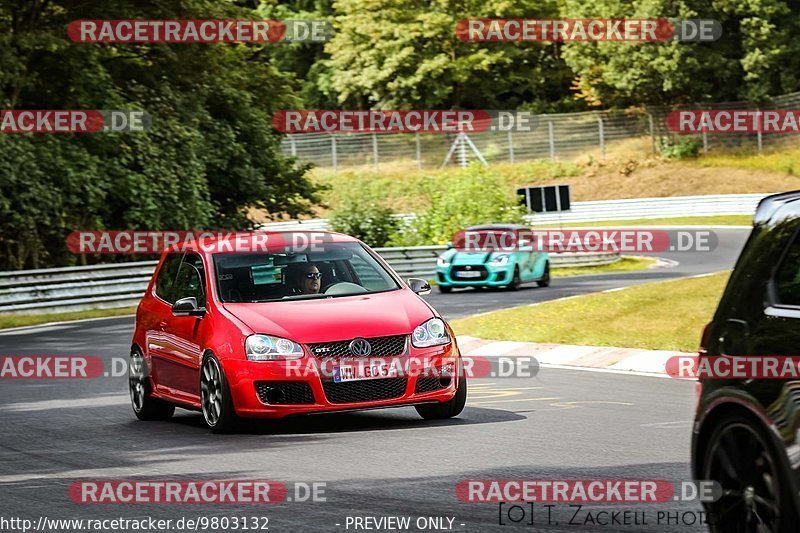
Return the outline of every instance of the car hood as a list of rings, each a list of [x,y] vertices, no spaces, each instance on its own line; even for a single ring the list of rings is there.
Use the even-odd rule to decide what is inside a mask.
[[[487,262],[490,257],[497,254],[489,252],[456,252],[450,259],[451,265],[481,265]]]
[[[385,292],[323,299],[253,303],[224,303],[224,308],[233,314],[255,332],[279,336],[301,343],[311,343],[350,339],[356,337],[373,337],[411,333],[416,326],[435,316],[430,307],[408,288]]]

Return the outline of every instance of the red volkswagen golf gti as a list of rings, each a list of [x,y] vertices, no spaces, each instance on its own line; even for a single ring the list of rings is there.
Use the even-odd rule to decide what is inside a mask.
[[[291,415],[414,405],[424,419],[456,417],[465,406],[467,387],[456,342],[448,324],[419,295],[431,292],[426,280],[411,278],[406,285],[381,257],[357,239],[336,233],[324,233],[324,244],[297,246],[288,245],[284,234],[261,233],[236,240],[236,252],[219,241],[196,241],[164,253],[138,308],[130,358],[130,395],[134,412],[140,420],[168,419],[177,407],[201,411],[208,427],[216,433],[234,430],[240,417],[278,418]]]

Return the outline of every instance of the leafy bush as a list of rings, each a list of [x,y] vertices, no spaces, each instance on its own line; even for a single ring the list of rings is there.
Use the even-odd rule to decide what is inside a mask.
[[[701,144],[700,140],[694,137],[679,137],[676,143],[667,138],[662,139],[661,144],[661,156],[668,159],[685,159],[698,157]]]
[[[522,223],[525,210],[519,203],[514,189],[503,176],[487,168],[475,163],[460,173],[457,179],[449,180],[450,187],[443,189],[430,185],[427,191],[430,197],[430,207],[401,230],[391,243],[399,245],[419,245],[444,244],[449,241],[455,233],[471,225],[486,223]]]
[[[374,195],[357,188],[345,198],[329,219],[330,227],[335,231],[348,234],[360,239],[368,245],[374,247],[385,246],[399,226],[399,220],[393,216],[393,211],[386,207],[382,206]]]

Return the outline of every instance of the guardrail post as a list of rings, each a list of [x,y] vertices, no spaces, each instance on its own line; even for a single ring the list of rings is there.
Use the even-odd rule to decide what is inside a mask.
[[[763,145],[762,132],[761,112],[757,108],[757,120],[756,124],[757,130],[757,145],[758,153],[762,152]]]
[[[512,134],[512,132],[509,128],[508,133],[509,157],[509,160],[512,165],[515,162],[514,157],[513,139]]]
[[[708,151],[708,140],[707,131],[705,128],[702,133],[702,135],[703,153],[707,153]]]
[[[374,132],[372,134],[373,161],[374,170],[377,174],[378,170],[378,149],[377,136]]]
[[[464,168],[468,166],[468,157],[466,149],[467,148],[466,143],[463,137],[465,134],[460,132],[459,137],[461,138],[457,141],[458,143],[458,157],[461,168]]]
[[[421,170],[421,149],[420,136],[419,132],[415,133],[416,156],[416,161],[418,170]]]
[[[337,172],[338,162],[337,150],[336,139],[332,133],[331,138],[331,151],[333,170],[335,174]]]
[[[604,123],[602,117],[598,117],[598,125],[600,156],[603,161],[605,158],[605,150],[604,127]]]
[[[292,157],[296,157],[296,143],[294,137],[290,134],[288,138],[289,139],[290,147],[290,153]]]
[[[647,113],[648,118],[650,135],[651,139],[651,146],[652,154],[657,154],[656,147],[656,141],[654,123],[653,117],[651,113]]]
[[[548,129],[549,151],[549,156],[551,161],[555,161],[555,149],[554,134],[554,130],[552,121],[548,121]]]

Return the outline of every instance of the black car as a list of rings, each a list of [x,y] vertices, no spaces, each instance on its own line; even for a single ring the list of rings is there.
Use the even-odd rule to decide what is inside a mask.
[[[722,497],[715,502],[706,504],[711,531],[798,531],[798,513],[800,502],[800,379],[733,379],[705,378],[698,381],[699,399],[692,440],[692,468],[696,480],[714,480],[722,484]],[[754,219],[754,227],[736,264],[712,321],[705,329],[700,350],[701,358],[733,357],[800,356],[800,190],[766,197],[759,203]]]

